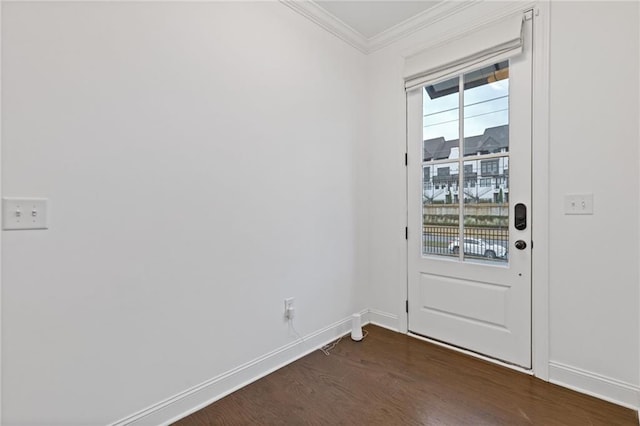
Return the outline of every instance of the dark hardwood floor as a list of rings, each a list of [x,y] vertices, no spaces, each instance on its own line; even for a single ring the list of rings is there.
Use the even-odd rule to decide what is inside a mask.
[[[175,423],[180,426],[217,425],[475,425],[639,425],[635,411],[593,398],[481,360],[375,326],[367,326],[368,336],[361,342],[353,342],[347,335],[327,356],[319,350],[295,362]]]

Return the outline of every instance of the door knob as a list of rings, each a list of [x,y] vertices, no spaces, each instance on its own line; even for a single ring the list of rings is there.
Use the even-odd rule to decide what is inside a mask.
[[[515,246],[518,250],[522,250],[526,248],[527,246],[526,242],[522,240],[518,240],[515,242]]]

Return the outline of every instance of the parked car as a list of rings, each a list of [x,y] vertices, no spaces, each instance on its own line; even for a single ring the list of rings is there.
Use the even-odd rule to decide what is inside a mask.
[[[481,239],[471,238],[464,238],[464,245],[463,249],[465,254],[477,256],[483,256],[489,258],[505,258],[507,254],[507,250],[504,246],[497,244],[491,244]],[[449,251],[455,254],[459,254],[459,239],[456,238],[449,243]]]

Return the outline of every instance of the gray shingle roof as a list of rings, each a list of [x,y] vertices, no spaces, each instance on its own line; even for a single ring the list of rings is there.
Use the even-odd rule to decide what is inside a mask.
[[[508,150],[509,128],[508,124],[485,129],[483,135],[481,135],[465,138],[464,143],[464,156],[476,155],[478,153],[489,153],[500,152],[504,149]],[[447,140],[442,137],[426,140],[423,143],[423,161],[435,160],[446,159],[451,155],[451,149],[459,146],[459,139]]]

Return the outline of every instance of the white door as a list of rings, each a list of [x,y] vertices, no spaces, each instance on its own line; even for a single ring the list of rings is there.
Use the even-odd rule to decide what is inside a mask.
[[[408,328],[411,332],[527,368],[531,367],[531,74],[531,20],[523,23],[524,39],[523,51],[510,59],[477,69],[471,67],[459,75],[431,83],[407,92],[408,118]]]

